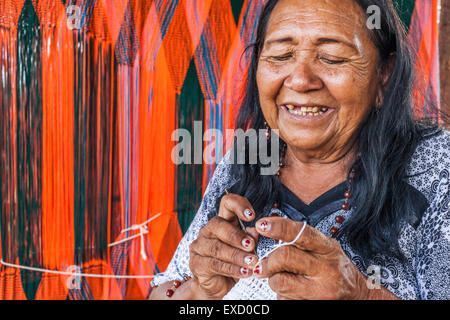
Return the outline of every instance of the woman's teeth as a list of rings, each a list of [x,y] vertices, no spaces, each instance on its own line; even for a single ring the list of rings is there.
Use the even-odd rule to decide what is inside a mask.
[[[316,107],[297,107],[297,108],[292,105],[286,105],[286,107],[290,113],[297,115],[306,116],[316,116],[320,115],[324,113],[328,110],[328,108],[315,106]]]

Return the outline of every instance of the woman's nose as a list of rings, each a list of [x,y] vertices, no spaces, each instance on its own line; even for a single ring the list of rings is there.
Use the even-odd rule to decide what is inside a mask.
[[[284,82],[284,86],[292,90],[299,92],[307,92],[313,90],[317,90],[322,89],[324,85],[322,81],[319,76],[315,74],[311,67],[305,62],[298,62],[292,70],[289,75]]]

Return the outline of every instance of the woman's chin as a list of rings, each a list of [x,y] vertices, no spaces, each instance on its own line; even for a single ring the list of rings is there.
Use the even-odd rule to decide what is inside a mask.
[[[280,136],[287,144],[293,147],[306,150],[313,150],[319,148],[329,139],[326,137],[331,135],[329,131],[332,127],[332,115],[335,112],[322,119],[317,121],[309,119],[293,119],[288,115],[280,115],[278,122],[278,128],[280,128]]]
[[[329,139],[322,133],[313,132],[307,131],[303,131],[301,132],[297,132],[297,134],[293,135],[292,132],[284,132],[286,133],[281,132],[281,138],[287,143],[289,147],[299,150],[308,151],[320,150],[326,143]]]

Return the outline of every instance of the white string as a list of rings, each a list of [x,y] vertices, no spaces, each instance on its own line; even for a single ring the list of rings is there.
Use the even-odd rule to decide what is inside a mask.
[[[24,270],[53,274],[65,275],[75,277],[85,277],[100,278],[123,279],[136,279],[153,278],[155,275],[115,275],[95,274],[91,274],[69,271],[59,271],[41,268],[38,268],[21,265],[16,264],[8,263],[0,259],[0,263],[8,267],[16,268]],[[139,230],[139,233],[121,240],[108,244],[108,247],[112,247],[139,237],[141,241],[140,242],[141,248],[140,253],[143,259],[143,260],[147,260],[147,256],[145,252],[144,239],[144,235],[149,233],[147,225],[153,220],[157,218],[163,214],[160,212],[152,217],[146,221],[142,223],[133,225],[130,227],[122,230],[121,233],[129,231]]]
[[[137,224],[133,225],[130,227],[122,230],[121,233],[124,233],[130,231],[139,230],[140,232],[139,233],[121,240],[108,244],[108,248],[109,247],[115,246],[128,241],[135,239],[135,238],[140,237],[140,244],[141,248],[140,253],[143,260],[145,261],[147,260],[147,256],[145,252],[144,239],[144,235],[148,234],[148,229],[147,224],[148,224],[153,220],[157,218],[163,214],[160,212],[141,224]]]
[[[288,242],[283,242],[280,240],[278,244],[274,246],[271,250],[266,253],[261,257],[260,257],[258,262],[257,265],[265,258],[271,254],[274,251],[279,248],[283,246],[292,245],[296,243],[304,231],[307,225],[307,223],[303,221],[303,225],[296,237],[292,241]]]
[[[137,279],[148,278],[152,278],[156,275],[115,275],[95,274],[91,274],[76,272],[68,272],[46,269],[42,268],[38,268],[26,266],[16,264],[8,263],[0,259],[0,263],[8,267],[16,268],[26,270],[39,272],[46,273],[64,275],[75,277],[83,277],[102,278],[125,279]]]
[[[130,227],[122,230],[121,233],[124,233],[128,231],[135,230],[139,229],[142,225],[145,225],[149,223],[153,220],[157,218],[162,215],[162,212],[160,212],[154,215],[154,216],[150,218],[146,221],[140,224],[133,225]]]

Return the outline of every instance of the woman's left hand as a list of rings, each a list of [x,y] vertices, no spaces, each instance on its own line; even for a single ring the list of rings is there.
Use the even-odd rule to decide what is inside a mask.
[[[351,261],[343,251],[340,245],[336,240],[326,236],[308,225],[301,236],[294,245],[282,246],[270,254],[267,258],[262,260],[253,272],[257,278],[269,278],[269,285],[278,295],[278,299],[369,299],[369,290],[366,283],[366,278]],[[279,217],[261,218],[256,224],[256,230],[263,236],[286,242],[292,241],[300,231],[303,223]]]

